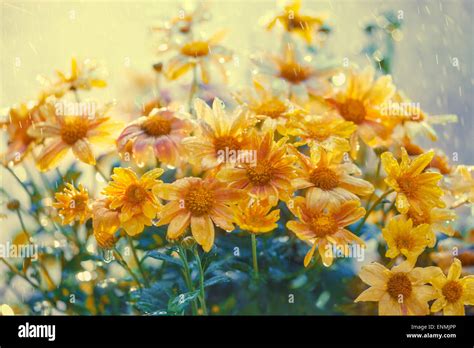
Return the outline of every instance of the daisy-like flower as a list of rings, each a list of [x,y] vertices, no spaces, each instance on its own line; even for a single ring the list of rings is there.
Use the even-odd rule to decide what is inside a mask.
[[[177,166],[183,161],[185,153],[181,143],[184,137],[191,135],[192,127],[191,122],[182,115],[165,108],[160,109],[155,109],[147,116],[143,116],[132,122],[123,130],[117,140],[117,146],[120,153],[127,152],[131,146],[133,158],[140,163],[146,162],[150,155],[154,156],[161,162],[168,165]]]
[[[57,73],[60,79],[58,84],[66,86],[68,90],[72,90],[72,91],[81,89],[84,90],[89,90],[94,87],[99,88],[107,87],[107,83],[104,81],[102,76],[103,74],[97,63],[92,60],[87,59],[82,63],[78,63],[74,57],[71,62],[71,71],[69,75],[67,75],[59,71]]]
[[[362,267],[359,276],[365,284],[366,283],[371,287],[362,292],[355,300],[355,302],[373,301],[378,302],[378,309],[379,315],[425,315],[429,314],[429,310],[428,301],[434,299],[436,295],[435,289],[427,284],[439,271],[439,267],[425,267],[427,268],[416,267],[408,261],[407,260],[389,270],[379,263],[373,263]]]
[[[349,141],[350,137],[356,130],[356,125],[352,122],[346,121],[338,118],[313,115],[308,115],[298,118],[294,118],[287,123],[287,133],[302,139],[294,143],[295,146],[309,145],[310,146],[320,146],[329,151],[346,152],[350,150],[351,148]]]
[[[422,172],[430,163],[434,155],[433,150],[419,156],[411,161],[406,151],[403,147],[401,157],[401,161],[399,164],[390,152],[386,152],[381,155],[382,166],[387,174],[384,182],[397,192],[396,201],[395,205],[399,212],[405,214],[411,208],[420,214],[423,213],[423,207],[431,208],[436,207],[443,208],[445,205],[440,198],[443,194],[442,189],[437,185],[442,176],[441,174],[432,172]]]
[[[6,131],[8,135],[8,144],[6,152],[2,157],[6,163],[12,162],[16,164],[21,162],[25,156],[30,150],[36,139],[28,133],[29,128],[36,122],[41,122],[45,120],[45,114],[43,110],[45,107],[44,99],[37,102],[22,103],[9,109],[7,121],[0,122],[0,127]]]
[[[292,182],[295,189],[308,189],[306,195],[311,200],[320,200],[326,203],[333,203],[340,201],[358,200],[360,196],[367,196],[375,190],[372,184],[362,179],[354,177],[353,175],[360,175],[361,171],[356,165],[350,162],[342,162],[343,157],[343,153],[335,151],[327,151],[323,148],[313,147],[310,152],[310,158],[295,150],[293,152],[298,156],[300,168],[297,171],[297,177]]]
[[[112,249],[117,240],[114,235],[121,225],[119,216],[120,212],[119,210],[110,208],[110,199],[102,199],[94,202],[92,211],[93,233],[98,245],[103,249]]]
[[[155,187],[154,192],[156,196],[169,201],[160,212],[157,226],[168,225],[167,236],[170,239],[176,239],[183,235],[190,225],[192,234],[197,243],[203,247],[204,251],[209,252],[214,243],[215,233],[214,224],[228,232],[234,230],[234,220],[233,205],[245,197],[242,191],[233,189],[213,178],[208,178],[204,179],[193,177],[189,177],[180,179],[171,184],[163,184]]]
[[[436,300],[431,306],[431,312],[438,312],[443,309],[443,315],[465,315],[465,305],[474,306],[474,276],[471,275],[461,278],[462,265],[459,259],[454,259],[454,261],[449,269],[447,278],[440,269],[439,275],[431,280],[431,283],[437,291]]]
[[[271,20],[267,27],[269,30],[273,28],[277,22],[281,23],[286,31],[301,36],[308,44],[312,43],[314,33],[323,32],[327,31],[323,27],[328,18],[328,14],[324,13],[309,15],[300,13],[301,7],[301,0],[293,0],[292,2],[284,7],[284,11]]]
[[[200,71],[201,81],[205,84],[210,83],[210,64],[213,63],[220,71],[225,81],[227,75],[223,64],[231,60],[232,56],[231,52],[224,47],[218,44],[225,37],[225,31],[219,31],[210,38],[206,40],[192,40],[176,46],[170,44],[169,48],[177,48],[178,54],[169,61],[165,66],[165,76],[172,81],[177,79],[194,68],[199,67]]]
[[[456,218],[457,216],[454,210],[443,208],[433,208],[429,209],[424,207],[422,209],[422,213],[419,213],[413,209],[410,209],[407,213],[407,217],[413,221],[413,226],[416,227],[425,224],[429,226],[428,234],[429,242],[428,246],[433,247],[436,242],[436,232],[440,232],[449,236],[453,236],[455,232],[454,228],[452,227],[452,223]]]
[[[66,155],[70,148],[77,159],[83,162],[94,166],[96,162],[92,149],[91,144],[112,145],[114,142],[113,133],[120,127],[119,123],[111,121],[110,117],[106,116],[106,111],[102,111],[92,118],[87,115],[71,116],[63,116],[57,115],[53,110],[53,114],[48,117],[47,121],[36,123],[34,127],[30,127],[29,132],[30,135],[40,139],[45,140],[45,145],[38,157],[36,164],[39,170],[43,171],[47,171],[56,166]]]
[[[427,224],[421,224],[415,227],[412,220],[406,218],[402,214],[391,219],[386,227],[382,229],[382,234],[387,244],[388,248],[385,256],[393,259],[400,255],[404,255],[410,263],[415,264],[418,257],[425,249],[429,244],[431,240],[430,235],[430,226]]]
[[[356,134],[368,145],[372,147],[383,144],[391,133],[391,129],[388,122],[389,117],[386,116],[384,109],[385,103],[388,102],[395,92],[395,87],[392,82],[391,76],[387,75],[381,77],[374,81],[375,70],[371,67],[367,67],[361,72],[349,71],[345,88],[336,92],[334,96],[328,99],[328,102],[333,105],[340,117],[357,125],[357,129]]]
[[[75,221],[82,223],[91,217],[91,210],[88,191],[84,188],[82,184],[79,184],[77,190],[71,183],[66,183],[62,191],[55,193],[56,202],[53,203],[53,207],[57,209],[59,214],[62,218],[62,224],[67,225]]]
[[[355,222],[365,215],[365,209],[360,206],[360,201],[348,201],[343,203],[337,202],[333,204],[327,204],[321,200],[312,199],[307,196],[306,198],[301,197],[297,197],[289,207],[293,214],[297,217],[299,221],[289,221],[286,226],[297,235],[298,238],[312,245],[304,260],[304,267],[308,266],[317,248],[322,260],[323,264],[327,267],[331,266],[334,258],[333,247],[342,248],[346,254],[348,244],[354,243],[364,247],[365,243],[358,237],[343,227],[350,225]]]
[[[102,194],[106,196],[110,201],[108,210],[120,210],[118,215],[121,225],[128,234],[132,236],[136,235],[142,232],[145,226],[151,226],[153,221],[161,207],[161,204],[152,192],[153,188],[161,182],[158,178],[164,171],[160,168],[156,168],[147,172],[139,179],[135,172],[129,168],[121,168],[115,167],[114,173],[111,177],[112,181],[103,189]]]
[[[232,151],[239,151],[244,145],[247,132],[255,123],[242,108],[237,108],[233,113],[229,114],[224,110],[223,103],[220,99],[215,98],[211,109],[202,99],[195,99],[194,106],[197,115],[199,126],[198,134],[191,137],[185,138],[182,142],[190,156],[190,161],[200,166],[205,170],[214,168],[218,166],[226,160],[224,155]]]
[[[235,221],[240,228],[249,232],[257,234],[270,232],[277,228],[277,223],[280,217],[280,210],[276,209],[272,211],[272,206],[267,202],[250,199],[248,200],[243,200],[240,202],[235,210]]]
[[[268,200],[270,204],[274,205],[280,199],[287,201],[293,192],[291,181],[295,176],[295,172],[293,164],[296,159],[295,156],[287,154],[286,138],[282,138],[276,143],[273,138],[273,132],[269,132],[263,135],[253,132],[246,147],[247,151],[255,151],[254,154],[255,161],[247,163],[240,163],[245,161],[239,161],[232,167],[223,168],[218,172],[217,177],[221,180],[228,183],[231,188],[244,189],[250,196],[260,200]]]
[[[261,127],[263,131],[275,130],[282,135],[286,135],[287,129],[286,125],[288,120],[298,116],[303,110],[292,103],[281,93],[284,91],[272,88],[272,84],[267,80],[254,78],[253,83],[253,89],[248,89],[236,94],[235,97],[238,103],[246,105],[250,112],[251,116],[262,122]]]
[[[298,98],[302,100],[309,95],[312,96],[324,95],[328,93],[329,87],[328,79],[333,73],[332,69],[317,70],[311,65],[301,61],[297,54],[294,45],[288,44],[283,46],[283,52],[282,56],[270,55],[266,60],[253,59],[254,63],[261,68],[261,73],[285,81],[288,85],[289,89],[290,99]]]
[[[208,7],[206,3],[202,2],[198,2],[194,8],[182,8],[179,10],[180,14],[163,23],[152,27],[152,30],[161,32],[163,31],[170,35],[178,32],[182,34],[187,34],[191,32],[194,26],[200,23],[209,19]]]
[[[453,173],[446,178],[444,185],[449,193],[453,196],[453,206],[460,204],[457,202],[465,202],[474,203],[474,178],[472,174],[474,170],[474,166],[468,166],[460,165],[455,168]]]

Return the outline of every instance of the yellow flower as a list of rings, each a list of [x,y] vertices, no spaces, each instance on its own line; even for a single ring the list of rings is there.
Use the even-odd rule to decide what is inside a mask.
[[[114,173],[111,177],[112,181],[104,188],[102,192],[110,201],[109,208],[121,210],[118,215],[121,225],[129,235],[133,236],[142,232],[145,226],[151,226],[153,221],[161,207],[160,203],[154,195],[152,191],[153,187],[162,182],[156,179],[164,172],[161,168],[156,168],[147,172],[139,179],[131,168],[121,168],[115,167]]]
[[[68,77],[63,73],[57,70],[60,80],[60,84],[64,85],[70,90],[79,90],[77,89],[89,90],[94,87],[101,88],[106,87],[107,83],[100,77],[101,73],[97,64],[93,61],[87,58],[82,64],[78,64],[77,60],[74,57],[71,62],[71,72]]]
[[[381,159],[383,167],[387,175],[385,182],[397,192],[396,201],[396,206],[399,212],[403,213],[407,213],[410,208],[414,209],[417,213],[423,213],[423,207],[431,208],[436,207],[443,208],[444,204],[440,198],[443,193],[442,189],[438,186],[438,181],[442,178],[442,174],[431,172],[422,172],[429,165],[435,153],[431,151],[419,156],[415,160],[410,160],[405,149],[402,148],[401,162],[399,164],[390,152],[386,152],[381,155]]]
[[[257,234],[270,232],[277,228],[277,223],[280,217],[280,210],[278,209],[271,211],[272,207],[267,201],[260,201],[252,199],[247,200],[243,200],[240,202],[235,210],[235,221],[240,228],[249,232]]]
[[[168,225],[167,234],[168,239],[174,239],[178,238],[185,233],[186,228],[191,227],[191,232],[197,243],[203,247],[204,251],[208,252],[213,247],[215,235],[214,224],[228,232],[233,230],[234,215],[232,206],[245,196],[242,191],[229,188],[224,184],[213,178],[208,178],[204,179],[193,177],[189,177],[180,179],[171,184],[163,184],[155,187],[154,191],[156,196],[169,201],[160,212],[157,226]]]
[[[465,315],[465,305],[471,306],[474,305],[474,276],[469,275],[460,279],[462,268],[461,263],[459,259],[454,259],[447,276],[447,278],[441,270],[439,275],[431,280],[432,284],[437,291],[436,301],[431,306],[431,312],[438,312],[443,309],[443,315]]]
[[[309,45],[313,40],[313,34],[316,32],[323,31],[322,26],[329,16],[325,13],[310,15],[305,15],[300,13],[301,5],[301,0],[293,0],[291,3],[284,7],[284,12],[278,15],[267,25],[267,29],[272,29],[278,21],[281,23],[287,32],[301,36]]]
[[[198,2],[194,8],[181,8],[179,15],[170,19],[170,20],[160,24],[153,27],[152,30],[157,31],[165,31],[168,35],[172,35],[176,33],[187,34],[191,32],[194,26],[200,23],[209,19],[208,4],[202,2]]]
[[[47,121],[37,123],[34,127],[30,127],[29,134],[40,139],[45,139],[45,145],[38,157],[36,165],[40,171],[47,171],[56,166],[66,155],[71,148],[73,153],[80,161],[91,165],[95,165],[96,161],[90,144],[112,145],[114,143],[113,132],[119,128],[121,124],[110,121],[110,117],[105,116],[105,112],[97,114],[94,118],[85,115],[75,116],[66,115],[62,116],[54,114],[49,117]]]
[[[315,146],[320,146],[329,151],[348,152],[351,148],[349,143],[349,139],[356,129],[356,125],[352,122],[333,117],[310,115],[305,115],[307,116],[292,119],[287,123],[288,133],[301,139],[293,144],[298,147],[304,145]]]
[[[78,221],[82,224],[85,221],[90,218],[91,214],[91,208],[90,208],[88,191],[80,183],[77,190],[71,183],[66,183],[62,191],[55,193],[56,202],[53,203],[53,207],[57,209],[59,214],[62,218],[62,224],[65,225],[69,224],[74,221]]]
[[[270,55],[264,59],[253,59],[254,63],[261,69],[261,73],[279,79],[281,79],[287,83],[289,90],[290,100],[306,100],[308,96],[318,96],[327,94],[331,84],[326,80],[333,74],[332,70],[326,69],[321,71],[317,70],[311,65],[301,61],[297,54],[294,45],[287,44],[283,46],[283,52],[282,56]]]
[[[400,215],[391,219],[386,227],[382,229],[382,234],[388,246],[386,257],[393,258],[403,254],[410,263],[415,264],[418,257],[425,249],[429,244],[431,240],[430,235],[430,226],[427,224],[421,224],[415,227],[413,225],[413,221],[402,215]]]
[[[372,147],[383,144],[388,140],[388,136],[392,133],[388,123],[388,118],[384,112],[384,105],[395,94],[395,87],[392,83],[391,76],[387,75],[381,77],[374,81],[374,68],[368,67],[360,73],[351,70],[348,75],[345,89],[337,92],[332,98],[327,99],[336,109],[340,117],[357,125],[357,129],[356,134],[368,145]]]
[[[293,214],[300,220],[298,221],[289,221],[286,226],[297,235],[299,239],[306,241],[312,245],[304,260],[304,267],[308,266],[317,247],[324,265],[328,268],[333,262],[334,257],[332,247],[343,248],[346,255],[347,246],[353,242],[365,248],[365,243],[358,237],[343,227],[350,225],[355,222],[365,215],[365,209],[360,206],[360,201],[348,201],[343,203],[337,202],[327,205],[321,200],[310,199],[308,195],[306,198],[301,197],[297,197],[292,204],[288,205]]]
[[[232,57],[231,52],[222,46],[217,44],[225,37],[225,31],[219,31],[209,39],[205,40],[195,40],[189,41],[177,47],[179,53],[169,61],[167,65],[165,65],[165,76],[171,80],[175,80],[194,68],[199,67],[201,75],[201,79],[204,84],[208,84],[210,81],[210,74],[209,67],[211,63],[217,66],[220,70],[223,78],[226,79],[227,76],[222,63],[228,62]],[[173,48],[171,44],[169,48]]]
[[[261,200],[268,200],[272,205],[276,204],[279,199],[288,200],[293,193],[291,181],[295,176],[295,171],[293,167],[295,156],[287,154],[286,138],[282,138],[277,143],[273,139],[273,132],[268,132],[262,136],[254,132],[249,138],[249,143],[245,149],[249,151],[253,151],[255,161],[250,161],[246,163],[237,162],[233,167],[228,167],[221,169],[216,176],[221,180],[228,183],[231,188],[243,189],[251,196]]]
[[[215,98],[211,109],[202,99],[196,99],[194,105],[200,127],[197,135],[186,138],[182,142],[190,156],[190,161],[206,170],[214,168],[227,161],[224,154],[240,150],[244,145],[247,131],[253,126],[255,122],[249,119],[246,112],[242,108],[237,108],[233,113],[229,114],[224,110],[223,103],[220,99]]]
[[[132,122],[123,130],[117,140],[117,145],[119,152],[124,153],[131,147],[133,157],[139,163],[145,163],[149,158],[154,156],[162,163],[177,167],[184,159],[185,154],[184,149],[181,143],[186,136],[189,136],[192,130],[192,125],[190,121],[174,112],[165,108],[160,109],[155,109],[147,116],[143,116]]]
[[[290,102],[286,97],[282,95],[282,91],[278,91],[272,88],[271,83],[265,79],[261,78],[254,78],[253,83],[254,88],[245,90],[235,95],[235,98],[239,103],[247,106],[250,112],[251,116],[262,122],[261,127],[264,132],[274,130],[283,135],[286,135],[287,129],[286,125],[288,120],[303,112],[303,110]]]
[[[436,232],[440,232],[445,234],[449,236],[453,236],[455,232],[451,225],[452,221],[456,219],[456,214],[454,210],[442,208],[430,208],[432,209],[423,208],[421,214],[412,209],[407,212],[407,216],[412,220],[414,226],[419,226],[423,224],[428,224],[429,228],[429,247],[433,247],[436,242]]]
[[[406,261],[389,270],[382,265],[377,263],[373,263],[362,267],[359,276],[363,282],[371,286],[359,295],[354,301],[357,302],[373,301],[378,302],[378,309],[379,315],[425,315],[429,314],[429,307],[427,302],[435,298],[436,294],[435,289],[427,284],[433,276],[437,275],[439,271],[438,267],[415,268],[410,262]]]
[[[102,199],[97,201],[93,205],[93,215],[92,219],[93,223],[93,233],[98,245],[103,249],[111,249],[115,245],[116,239],[113,234],[120,228],[119,210],[110,208],[110,199]]]
[[[356,165],[350,162],[345,162],[341,163],[343,153],[326,151],[322,148],[313,147],[309,157],[295,150],[294,151],[298,157],[300,167],[297,171],[297,178],[292,181],[294,188],[299,189],[308,189],[306,196],[311,200],[320,200],[325,203],[335,203],[339,201],[359,200],[358,196],[366,196],[373,192],[374,188],[372,184],[362,179],[354,177],[353,175],[360,175],[361,171]]]

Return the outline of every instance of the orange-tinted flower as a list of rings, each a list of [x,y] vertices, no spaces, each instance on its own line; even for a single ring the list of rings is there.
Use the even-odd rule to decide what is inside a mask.
[[[474,305],[474,275],[469,275],[461,278],[462,265],[459,259],[454,259],[454,261],[449,269],[447,277],[440,271],[438,276],[433,278],[431,282],[437,292],[436,299],[430,308],[433,313],[442,310],[444,315],[465,315],[465,305],[472,306]]]
[[[99,246],[103,249],[111,249],[115,245],[116,239],[113,234],[119,229],[121,225],[119,216],[120,210],[110,208],[110,199],[102,199],[94,202],[92,211],[93,215],[92,219],[93,223],[93,230],[94,236]]]
[[[435,289],[427,284],[432,278],[439,274],[439,267],[412,268],[415,266],[407,261],[405,261],[389,270],[382,265],[377,263],[373,263],[362,267],[359,276],[363,282],[371,286],[359,295],[354,301],[357,302],[373,301],[378,302],[378,309],[379,315],[425,315],[429,314],[429,310],[428,301],[434,299],[436,295]]]
[[[275,204],[279,199],[288,200],[293,192],[291,181],[295,176],[295,171],[293,164],[296,158],[292,155],[287,154],[286,138],[282,138],[277,143],[273,139],[273,132],[268,132],[262,136],[254,132],[250,137],[249,142],[245,149],[248,151],[254,151],[255,162],[245,163],[237,162],[234,166],[221,169],[217,175],[219,179],[229,183],[230,187],[240,189],[244,189],[249,195],[261,200],[269,200],[270,204]]]
[[[122,153],[126,152],[131,145],[132,154],[136,161],[140,163],[145,163],[150,156],[155,156],[162,163],[174,166],[178,166],[184,159],[185,153],[181,143],[184,137],[188,136],[192,130],[192,123],[184,117],[166,108],[161,109],[155,109],[147,116],[143,116],[132,122],[123,130],[117,140],[117,144],[118,150]]]
[[[411,209],[407,212],[407,216],[412,220],[414,226],[418,226],[426,223],[429,227],[429,242],[428,246],[433,247],[436,242],[436,232],[440,232],[445,234],[449,236],[453,236],[455,232],[452,226],[452,222],[456,219],[456,214],[454,210],[442,208],[429,208],[423,207],[421,214],[413,209]]]
[[[208,252],[213,247],[215,235],[214,224],[227,231],[232,231],[234,228],[234,215],[232,206],[245,197],[242,191],[229,188],[221,182],[212,178],[203,179],[194,177],[189,177],[180,179],[171,184],[163,184],[155,187],[154,191],[156,196],[169,201],[160,212],[157,226],[168,225],[167,234],[168,239],[174,239],[178,238],[184,234],[186,229],[191,225],[191,232],[197,243],[203,247],[204,251]]]
[[[332,246],[341,247],[345,247],[350,244],[355,243],[363,247],[365,244],[360,238],[343,227],[350,225],[355,222],[365,215],[365,209],[360,206],[360,201],[348,201],[343,203],[337,202],[327,205],[323,201],[311,199],[307,196],[306,198],[301,197],[297,197],[289,208],[299,221],[289,221],[286,226],[297,235],[299,239],[306,241],[312,245],[304,260],[305,267],[308,266],[317,247],[324,265],[328,268],[333,262],[334,256]]]
[[[198,120],[199,128],[197,135],[183,139],[183,143],[190,156],[190,161],[195,164],[200,166],[205,170],[214,168],[227,161],[223,155],[232,151],[239,151],[244,145],[247,132],[255,123],[253,120],[249,119],[247,114],[242,108],[237,108],[233,113],[229,114],[225,111],[222,100],[215,98],[211,109],[202,99],[196,99],[194,105]]]
[[[349,138],[356,130],[356,125],[352,122],[342,120],[338,118],[312,115],[305,115],[307,116],[291,119],[287,124],[287,133],[302,139],[294,143],[295,146],[309,145],[310,146],[320,146],[329,151],[346,152],[350,150]]]
[[[132,236],[142,232],[145,226],[151,226],[153,221],[161,207],[160,203],[154,195],[152,191],[155,186],[162,182],[157,178],[164,172],[160,167],[149,171],[139,178],[131,168],[114,168],[114,173],[111,177],[112,181],[104,188],[102,192],[110,201],[108,206],[110,210],[116,209],[120,211],[118,215],[121,225],[128,234]]]
[[[119,128],[120,124],[110,121],[110,117],[104,115],[106,113],[100,113],[93,118],[89,116],[62,116],[54,114],[46,121],[37,123],[34,127],[30,128],[29,134],[40,139],[45,139],[45,144],[37,160],[37,167],[42,171],[47,171],[54,167],[63,159],[70,149],[79,160],[90,165],[95,165],[96,161],[92,149],[91,144],[108,144],[112,145],[114,143],[113,132]]]
[[[243,230],[257,234],[270,232],[277,228],[277,223],[280,217],[280,210],[278,209],[271,211],[272,207],[268,202],[250,199],[248,200],[243,200],[240,202],[235,210],[235,220],[238,226]]]
[[[59,214],[62,218],[62,224],[65,225],[72,223],[73,221],[77,221],[82,224],[82,223],[91,217],[91,211],[88,192],[80,183],[77,189],[70,183],[66,183],[62,191],[55,194],[56,202],[53,203],[53,207],[57,209]]]
[[[385,182],[397,192],[396,202],[395,204],[399,212],[403,213],[407,213],[410,208],[414,209],[418,213],[423,213],[423,207],[431,208],[436,207],[443,208],[444,204],[440,198],[443,193],[442,189],[438,186],[438,181],[442,178],[442,174],[431,172],[422,172],[429,165],[435,153],[431,151],[419,156],[415,160],[410,160],[405,149],[402,148],[401,162],[399,164],[390,152],[386,152],[381,155],[381,159],[383,167],[387,175]]]
[[[327,151],[322,148],[312,147],[310,157],[308,157],[295,150],[296,155],[298,156],[300,168],[297,171],[297,177],[292,182],[295,189],[308,189],[306,196],[311,200],[319,200],[325,203],[335,203],[338,201],[359,200],[358,196],[366,196],[373,192],[374,188],[372,184],[362,179],[354,177],[353,175],[360,175],[361,171],[356,165],[350,162],[342,162],[343,157],[342,153],[335,151],[333,152]]]
[[[286,97],[282,95],[282,92],[272,88],[271,84],[266,80],[254,78],[253,83],[253,89],[248,89],[236,94],[235,97],[238,102],[247,106],[252,116],[263,123],[261,127],[263,131],[276,130],[279,134],[285,135],[287,131],[287,121],[305,111],[291,103]]]

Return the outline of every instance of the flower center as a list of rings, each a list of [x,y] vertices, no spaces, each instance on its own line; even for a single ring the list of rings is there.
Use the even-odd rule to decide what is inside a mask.
[[[258,114],[267,116],[271,118],[277,118],[283,114],[286,110],[287,108],[284,102],[281,101],[277,99],[270,99],[272,100],[267,100],[262,102],[259,106],[254,109],[254,111]]]
[[[403,300],[407,298],[412,294],[412,285],[410,280],[405,273],[397,273],[392,275],[390,279],[388,280],[387,285],[387,291],[392,298],[398,301],[401,295]]]
[[[200,57],[205,56],[209,54],[210,50],[208,42],[202,41],[195,41],[185,44],[181,49],[181,53],[184,55],[194,57]]]
[[[330,190],[335,188],[338,186],[339,182],[337,175],[334,171],[328,168],[323,167],[317,168],[312,171],[309,178],[310,180],[315,186],[324,190]]]
[[[143,123],[141,127],[148,135],[157,137],[169,134],[171,130],[171,122],[168,120],[164,119],[159,116],[151,116],[146,119]]]
[[[215,200],[213,194],[209,191],[202,187],[198,187],[192,190],[191,190],[186,194],[185,199],[185,207],[190,211],[193,216],[201,216],[209,213],[214,204]]]
[[[401,191],[408,197],[412,197],[415,196],[418,186],[418,185],[414,178],[407,176],[405,176],[398,179],[397,182],[399,186]]]
[[[323,237],[334,234],[338,230],[338,226],[336,221],[332,215],[321,214],[323,215],[318,215],[312,218],[310,224],[313,231],[317,237]]]
[[[141,186],[137,184],[132,184],[126,189],[125,194],[127,200],[133,204],[138,204],[143,203],[147,196],[147,191]]]
[[[404,249],[411,250],[414,246],[415,242],[413,238],[409,235],[403,234],[402,235],[398,235],[395,239],[395,243],[397,247],[399,250]]]
[[[442,288],[442,292],[446,299],[449,303],[454,303],[458,301],[461,297],[463,292],[463,288],[459,282],[452,280],[446,283]]]
[[[216,152],[223,150],[239,150],[240,148],[240,144],[238,140],[235,137],[231,136],[222,136],[214,139],[214,145]]]
[[[75,144],[77,141],[86,137],[88,129],[88,123],[86,119],[82,117],[73,117],[69,119],[62,125],[60,133],[62,139],[66,144],[71,145]]]
[[[268,183],[272,179],[273,175],[273,168],[271,164],[266,161],[263,161],[254,166],[248,166],[246,174],[251,183],[258,186],[264,185]]]
[[[345,103],[341,105],[340,110],[341,115],[348,121],[353,121],[356,125],[364,121],[366,112],[363,103],[358,100],[352,99],[348,99]]]
[[[288,63],[284,63],[280,65],[280,77],[284,79],[293,84],[298,84],[308,79],[311,75],[311,71],[307,68],[302,66],[295,62],[290,62]]]

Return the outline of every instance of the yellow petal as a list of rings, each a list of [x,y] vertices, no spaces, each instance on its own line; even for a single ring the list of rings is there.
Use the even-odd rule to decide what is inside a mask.
[[[306,255],[304,259],[304,266],[307,267],[311,261],[312,258],[314,254],[315,250],[317,246],[317,243],[313,243],[313,245]]]
[[[380,301],[381,297],[385,294],[385,290],[381,288],[373,287],[371,287],[364,291],[356,298],[354,302],[376,301]]]
[[[66,144],[61,141],[57,141],[46,146],[38,157],[36,165],[40,171],[45,171],[49,170],[57,165],[60,160],[65,156],[69,148]]]
[[[387,269],[382,265],[374,262],[374,263],[367,265],[363,266],[359,272],[359,276],[363,282],[371,286],[374,286],[382,288],[385,287],[388,280],[388,277],[386,273]]]
[[[462,271],[462,267],[461,263],[459,259],[455,258],[449,269],[447,279],[450,280],[458,280],[460,276]]]
[[[91,165],[95,165],[96,161],[89,143],[86,139],[80,139],[73,145],[72,150],[74,154],[79,160],[83,162]]]
[[[183,211],[174,217],[171,221],[169,225],[167,230],[167,234],[168,238],[173,239],[175,239],[179,237],[185,230],[188,227],[191,214],[188,212]]]
[[[198,244],[200,244],[205,252],[209,252],[213,245],[214,241],[214,234],[215,236],[214,226],[209,216],[202,216],[198,217],[194,216],[191,219],[191,228],[193,237],[195,238]]]

